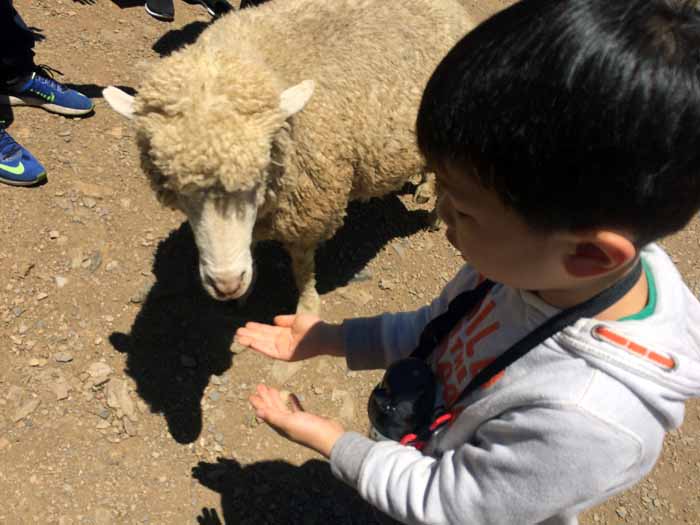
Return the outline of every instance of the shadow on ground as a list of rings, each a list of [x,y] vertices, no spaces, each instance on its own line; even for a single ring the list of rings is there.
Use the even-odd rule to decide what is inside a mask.
[[[204,508],[196,520],[199,525],[278,525],[301,524],[370,525],[389,524],[390,520],[379,522],[372,507],[361,499],[352,489],[335,478],[330,471],[328,463],[318,460],[311,460],[299,467],[280,461],[264,461],[242,467],[236,460],[219,458],[217,463],[200,462],[193,470],[193,475],[202,485],[221,494],[221,507],[223,516],[219,516],[216,510]]]
[[[211,375],[220,375],[232,365],[233,355],[230,349],[236,328],[250,320],[269,322],[275,314],[294,312],[298,298],[288,255],[276,242],[260,242],[254,250],[257,279],[244,305],[235,302],[223,303],[211,299],[202,289],[198,275],[198,257],[191,230],[186,222],[181,227],[173,232],[157,246],[152,271],[155,281],[143,300],[142,306],[128,334],[116,332],[110,335],[110,343],[119,351],[127,354],[126,371],[136,382],[139,396],[150,405],[152,413],[163,413],[174,440],[187,444],[198,438],[202,428],[202,416],[200,402]],[[408,236],[427,226],[428,213],[423,210],[408,212],[396,195],[350,205],[345,226],[317,251],[318,291],[325,293],[348,283],[392,238]]]

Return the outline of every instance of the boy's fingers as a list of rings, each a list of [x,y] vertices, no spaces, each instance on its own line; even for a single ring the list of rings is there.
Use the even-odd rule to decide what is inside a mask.
[[[239,330],[237,330],[249,335],[256,334],[277,335],[280,331],[280,327],[261,323],[252,322],[248,322],[244,327],[239,328]]]
[[[297,315],[279,315],[274,317],[273,321],[276,326],[283,327],[291,327]]]

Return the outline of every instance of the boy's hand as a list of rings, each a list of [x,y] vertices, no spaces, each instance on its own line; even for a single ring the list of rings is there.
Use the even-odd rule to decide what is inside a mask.
[[[304,410],[294,394],[289,394],[288,399],[284,399],[279,391],[260,383],[257,387],[255,394],[251,395],[249,399],[256,411],[256,416],[263,420],[283,436],[297,443],[310,448],[329,458],[332,448],[335,443],[345,431],[340,424],[332,420],[306,412]]]
[[[343,355],[340,327],[330,325],[321,321],[318,317],[306,314],[282,315],[274,318],[274,326],[260,323],[250,322],[236,331],[236,339],[241,345],[246,346],[272,358],[285,361],[297,361],[323,354],[334,355]]]

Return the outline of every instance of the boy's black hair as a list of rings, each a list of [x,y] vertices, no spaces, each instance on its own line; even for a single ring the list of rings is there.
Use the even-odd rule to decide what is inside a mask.
[[[629,229],[639,246],[682,228],[700,207],[700,12],[688,2],[668,0],[523,0],[484,22],[460,41],[439,64],[425,88],[417,119],[417,143],[428,161],[437,165],[474,163],[481,183],[494,190],[532,226],[547,231],[603,227]]]

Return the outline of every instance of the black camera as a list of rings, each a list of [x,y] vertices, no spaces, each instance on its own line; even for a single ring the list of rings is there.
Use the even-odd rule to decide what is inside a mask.
[[[373,390],[368,403],[368,415],[371,423],[370,436],[376,440],[392,440],[399,441],[408,434],[418,434],[432,423],[435,412],[436,380],[430,367],[421,359],[409,357],[396,362],[387,369],[382,381]]]

